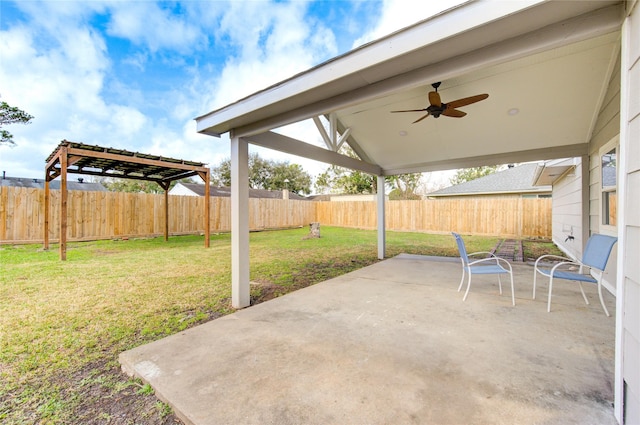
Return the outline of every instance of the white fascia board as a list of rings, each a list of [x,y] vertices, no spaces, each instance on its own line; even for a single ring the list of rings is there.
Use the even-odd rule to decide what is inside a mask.
[[[354,158],[348,157],[326,149],[300,141],[296,139],[273,132],[261,133],[263,134],[253,135],[245,138],[249,143],[298,156],[323,162],[360,171],[374,175],[382,175],[382,169],[377,165],[368,163]]]

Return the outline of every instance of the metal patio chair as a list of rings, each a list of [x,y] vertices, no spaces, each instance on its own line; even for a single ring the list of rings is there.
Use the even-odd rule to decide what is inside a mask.
[[[565,257],[553,255],[543,255],[537,259],[534,266],[533,299],[536,299],[536,280],[538,272],[543,275],[549,277],[549,284],[547,310],[550,313],[552,290],[554,279],[559,279],[577,281],[586,304],[590,305],[582,286],[582,282],[595,283],[598,287],[598,293],[601,305],[606,315],[610,316],[602,297],[602,275],[607,263],[613,247],[617,241],[616,237],[598,234],[593,234],[588,240],[583,255],[582,261],[570,259]],[[545,260],[561,260],[551,268],[540,268],[540,261]],[[588,273],[584,273],[584,268],[597,269],[596,277]]]
[[[458,247],[462,264],[462,276],[460,284],[458,288],[459,293],[464,283],[465,275],[469,277],[463,301],[467,299],[471,284],[471,276],[474,274],[498,274],[498,280],[500,296],[502,295],[501,274],[509,274],[511,281],[512,304],[515,305],[515,300],[512,268],[510,264],[507,260],[500,258],[489,252],[478,252],[467,254],[466,248],[463,239],[459,234],[452,232]],[[479,256],[477,255],[490,255],[481,259],[470,261],[469,257]]]

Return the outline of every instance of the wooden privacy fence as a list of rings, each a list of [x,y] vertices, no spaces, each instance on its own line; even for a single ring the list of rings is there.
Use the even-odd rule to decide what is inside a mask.
[[[164,234],[164,195],[112,192],[68,191],[68,223],[67,236],[69,240],[90,240],[110,238],[155,236]],[[0,243],[43,242],[44,220],[44,189],[0,187]],[[315,203],[305,201],[251,198],[249,202],[250,230],[258,230],[306,226],[315,220]],[[198,234],[204,232],[203,202],[205,198],[188,196],[169,196],[169,234]],[[230,210],[230,198],[211,197],[210,221],[211,232],[229,232],[231,227]],[[51,190],[50,240],[59,239],[60,208],[60,190]]]
[[[515,198],[484,198],[392,201],[386,202],[385,215],[385,222],[387,230],[441,233],[455,231],[461,233],[510,237],[551,237],[552,211],[550,198],[535,199]],[[316,221],[334,226],[376,229],[376,203],[371,201],[353,201],[351,202],[319,202],[316,213]]]
[[[551,237],[551,199],[494,198],[490,199],[468,199],[409,201],[390,201],[386,203],[386,230],[426,232],[434,233],[455,231],[463,233],[517,237]],[[162,235],[164,231],[164,195],[111,192],[69,191],[68,196],[68,223],[67,236],[69,240],[88,240],[123,237],[140,237]],[[249,200],[249,225],[251,230],[275,229],[307,226],[312,222],[319,222],[323,225],[372,229],[376,229],[376,203],[372,201],[334,202],[319,202],[273,199],[253,199]],[[0,187],[0,243],[23,243],[43,241],[44,215],[44,189]],[[169,233],[174,234],[203,234],[203,197],[169,196]],[[230,230],[230,198],[211,197],[210,232],[226,232]],[[51,190],[50,240],[59,239],[60,191]]]

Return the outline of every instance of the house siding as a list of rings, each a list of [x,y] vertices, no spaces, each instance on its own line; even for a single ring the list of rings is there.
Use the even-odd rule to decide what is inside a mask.
[[[569,256],[576,258],[581,258],[586,239],[593,233],[602,233],[600,205],[601,189],[600,149],[620,133],[620,75],[621,63],[618,55],[599,114],[596,120],[589,146],[589,156],[576,159],[576,166],[574,170],[554,183],[553,190],[553,222],[552,233],[554,243]],[[616,277],[617,245],[613,250],[603,277],[603,284],[611,294],[616,294]],[[588,179],[585,188],[588,189],[588,197],[583,195],[583,178]],[[583,219],[585,213],[588,213],[588,221]],[[589,176],[582,176],[587,168]],[[574,240],[566,240],[569,235],[573,236]],[[584,167],[583,161],[588,161],[588,166]]]
[[[621,80],[620,76],[621,68],[620,54],[618,54],[603,102],[602,106],[595,124],[589,147],[589,235],[596,233],[610,233],[611,231],[603,228],[601,224],[601,191],[602,187],[601,180],[601,170],[600,149],[620,134],[620,88]],[[618,246],[615,245],[602,278],[603,284],[612,294],[616,295],[617,255]]]
[[[555,244],[570,257],[577,258],[582,258],[582,246],[586,241],[583,240],[583,227],[582,174],[580,162],[578,162],[576,166],[571,170],[553,186],[552,209],[553,213],[552,218],[552,238]],[[573,235],[573,239],[567,238]]]
[[[624,190],[622,196],[623,216],[621,233],[625,256],[620,262],[621,283],[623,296],[621,320],[622,334],[622,373],[624,393],[624,421],[629,424],[640,423],[640,267],[640,213],[640,202],[637,197],[640,192],[640,100],[638,96],[640,89],[640,14],[639,7],[635,3],[635,11],[627,19],[623,36],[627,44],[624,73],[626,78],[625,91],[625,134],[621,142],[621,150],[624,156],[621,177]]]
[[[620,55],[617,59],[600,112],[595,125],[589,148],[590,161],[589,168],[590,172],[589,185],[589,199],[590,233],[601,233],[601,214],[600,207],[601,185],[600,156],[599,150],[606,144],[620,133],[620,72],[621,68]],[[609,261],[615,264],[615,256]]]

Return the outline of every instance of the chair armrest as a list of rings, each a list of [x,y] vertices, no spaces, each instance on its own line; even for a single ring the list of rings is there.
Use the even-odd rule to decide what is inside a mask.
[[[479,264],[485,262],[489,261],[494,262],[499,265],[500,265],[501,262],[505,263],[511,273],[512,269],[511,264],[506,260],[502,258],[494,256],[493,257],[485,258],[477,260],[474,261],[469,263],[468,266],[471,266]]]
[[[490,252],[475,252],[473,253],[467,254],[468,258],[469,257],[482,254],[487,254],[491,257],[496,257],[495,254],[494,254]]]
[[[554,259],[561,260],[565,262],[573,262],[575,261],[571,259],[566,257],[550,254],[545,255],[541,256],[535,261],[534,268],[536,269],[538,268],[538,264],[541,260],[546,259]]]
[[[578,273],[582,274],[582,271],[584,267],[589,268],[589,267],[578,261],[571,260],[569,261],[565,261],[558,263],[551,268],[550,272],[551,276],[559,267],[564,266],[570,265],[579,267],[579,271]]]

